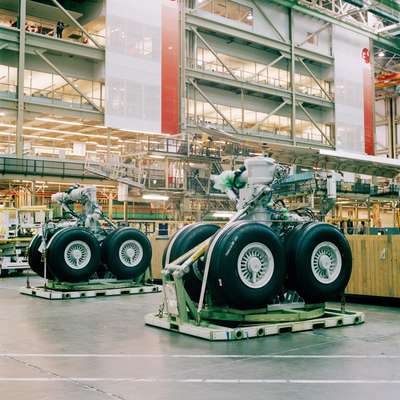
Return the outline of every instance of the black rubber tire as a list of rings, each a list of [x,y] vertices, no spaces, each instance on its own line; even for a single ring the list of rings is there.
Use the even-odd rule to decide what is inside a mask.
[[[90,232],[83,228],[72,227],[70,228],[63,229],[56,233],[49,243],[47,257],[49,269],[59,281],[69,282],[73,283],[87,281],[95,272],[100,263],[100,249],[99,244],[95,236]],[[87,244],[90,250],[91,254],[89,261],[82,269],[75,269],[71,267],[65,262],[64,253],[67,246],[73,241],[78,241],[78,240]]]
[[[103,262],[106,264],[111,273],[113,273],[117,279],[135,279],[144,274],[146,270],[151,264],[152,252],[151,244],[147,236],[140,231],[134,228],[124,227],[117,230],[109,234],[103,242],[101,248]],[[122,245],[129,240],[134,240],[139,244],[142,250],[142,256],[137,265],[131,266],[126,265],[120,258],[119,252]]]
[[[42,241],[42,235],[38,234],[33,237],[28,249],[28,262],[30,267],[35,273],[41,277],[45,278],[44,263],[42,259],[42,253],[38,251]],[[52,272],[47,268],[46,278],[50,280],[54,280],[54,276]]]
[[[315,222],[305,226],[292,244],[292,248],[290,252],[293,265],[289,270],[289,274],[291,274],[291,281],[295,282],[295,289],[304,300],[308,303],[318,303],[327,301],[341,295],[344,291],[349,281],[352,270],[352,256],[350,247],[348,242],[344,235],[335,226],[325,223]],[[340,253],[342,262],[340,273],[336,279],[330,283],[323,283],[316,279],[312,271],[311,264],[311,260],[313,251],[317,245],[325,241],[333,243],[338,249]]]
[[[284,242],[285,251],[287,263],[287,277],[285,285],[287,289],[292,290],[296,290],[296,283],[294,269],[295,271],[295,262],[294,264],[295,257],[294,250],[298,241],[302,234],[304,229],[310,223],[300,223],[294,227],[292,231],[285,237]]]
[[[217,225],[208,223],[197,223],[188,227],[178,238],[173,244],[170,253],[170,261],[173,261],[216,233],[221,228]],[[192,300],[196,302],[199,300],[202,282],[201,278],[205,263],[201,258],[191,266],[189,272],[183,276],[183,280],[186,291]],[[163,266],[165,269],[166,255],[166,250],[163,256]]]
[[[251,309],[265,307],[271,302],[282,288],[286,274],[286,265],[284,249],[282,243],[278,237],[266,224],[250,221],[240,221],[231,227],[219,238],[218,238],[213,251],[206,256],[211,257],[210,262],[210,290],[219,292],[213,294],[219,298],[223,297],[226,305],[240,309]],[[268,247],[274,259],[274,268],[271,278],[262,286],[258,288],[253,288],[246,285],[241,279],[238,272],[237,263],[240,254],[243,248],[249,244],[258,242]]]
[[[0,276],[1,278],[5,278],[9,276],[9,270],[7,269],[4,269],[0,270]]]

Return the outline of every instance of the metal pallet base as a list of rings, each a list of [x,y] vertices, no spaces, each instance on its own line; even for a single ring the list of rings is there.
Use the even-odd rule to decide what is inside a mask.
[[[228,341],[254,338],[274,335],[286,332],[296,332],[305,331],[322,328],[330,328],[362,324],[365,320],[364,313],[360,312],[342,311],[334,309],[326,309],[324,315],[320,317],[307,320],[300,321],[254,324],[245,326],[229,327],[223,325],[223,322],[217,323],[210,323],[202,320],[199,326],[192,320],[185,323],[180,322],[166,314],[162,316],[159,314],[149,314],[145,316],[145,323],[148,325],[192,336],[212,341]]]
[[[150,284],[138,284],[132,281],[102,280],[93,280],[86,283],[81,283],[75,284],[60,282],[49,282],[47,286],[30,287],[28,286],[20,288],[20,293],[26,295],[52,300],[59,300],[83,298],[88,298],[104,296],[113,296],[152,293],[156,293],[161,292],[161,286]]]

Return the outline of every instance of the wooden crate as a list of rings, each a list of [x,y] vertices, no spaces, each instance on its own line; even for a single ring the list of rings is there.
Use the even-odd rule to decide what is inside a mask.
[[[348,238],[353,254],[353,269],[352,276],[346,290],[346,294],[400,298],[400,236],[392,235],[349,235]]]
[[[167,246],[169,242],[169,239],[158,237],[150,239],[152,247],[152,261],[151,265],[152,271],[152,275],[154,279],[161,279],[162,262],[162,258],[164,251]]]
[[[376,235],[347,235],[351,247],[353,256],[353,271],[352,276],[346,290],[346,294],[352,294],[369,296],[394,297],[400,298],[400,235],[384,235],[380,236]],[[163,252],[169,241],[161,238],[152,238],[151,242],[153,250],[152,267],[152,271],[154,279],[161,279],[162,259]]]

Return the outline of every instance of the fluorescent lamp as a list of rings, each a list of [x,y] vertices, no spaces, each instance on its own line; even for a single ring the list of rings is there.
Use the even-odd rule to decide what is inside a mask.
[[[165,201],[169,200],[169,196],[157,194],[144,194],[142,197],[143,199],[148,200],[154,200]]]
[[[229,211],[217,211],[213,213],[213,217],[218,218],[230,218],[236,213]]]
[[[59,120],[48,118],[40,118],[38,117],[34,119],[37,120],[47,122],[51,122],[68,125],[79,126],[84,126],[84,124],[79,122],[67,121]]]
[[[39,131],[53,133],[58,133],[63,135],[76,136],[82,136],[92,138],[99,138],[104,140],[108,139],[106,135],[102,135],[90,134],[78,132],[67,131],[63,130],[51,129],[36,127],[24,126],[23,128],[27,130]],[[0,127],[11,127],[15,129],[16,125],[1,123],[0,123]],[[111,136],[109,137],[113,140],[119,140],[119,137],[115,136]]]
[[[151,155],[148,157],[155,159],[165,159],[165,156],[159,155]]]

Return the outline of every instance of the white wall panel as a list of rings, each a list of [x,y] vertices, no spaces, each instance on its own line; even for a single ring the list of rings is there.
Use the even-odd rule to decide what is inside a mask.
[[[144,131],[153,131],[160,132],[161,128],[161,0],[144,1],[140,0],[107,0],[107,36],[106,59],[106,104],[105,121],[106,125],[115,128]]]
[[[363,74],[364,62],[362,58],[362,48],[369,48],[369,39],[340,27],[334,25],[333,30],[333,50],[335,61],[335,112],[336,134],[336,145],[337,149],[360,153],[364,153],[364,125]]]

